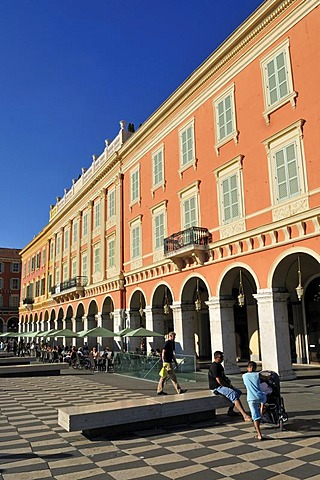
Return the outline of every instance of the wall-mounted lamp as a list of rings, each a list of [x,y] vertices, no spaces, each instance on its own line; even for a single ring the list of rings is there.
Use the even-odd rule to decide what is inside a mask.
[[[197,285],[196,294],[195,307],[196,311],[200,311],[201,309],[201,301],[199,287],[199,279],[197,279]]]
[[[168,301],[167,291],[167,287],[165,287],[165,298],[163,307],[163,311],[165,315],[169,315],[170,313],[170,309]]]
[[[299,302],[302,298],[304,293],[304,288],[301,283],[301,269],[300,260],[300,256],[298,253],[298,286],[296,287],[296,291]]]
[[[142,307],[142,296],[140,291],[140,297],[139,302],[140,306],[139,311],[140,316],[143,317],[144,313],[144,311]]]
[[[237,299],[238,297],[238,304],[240,307],[244,306],[245,301],[245,297],[244,292],[242,281],[242,271],[240,268],[239,276],[240,274],[239,287],[239,293]]]

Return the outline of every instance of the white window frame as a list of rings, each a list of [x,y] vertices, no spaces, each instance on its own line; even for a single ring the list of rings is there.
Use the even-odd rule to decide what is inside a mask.
[[[116,192],[115,188],[111,188],[113,189],[108,190],[107,198],[108,206],[108,220],[109,220],[115,217],[116,213]]]
[[[181,228],[183,230],[190,228],[193,226],[200,226],[200,192],[199,188],[200,184],[200,180],[197,181],[183,189],[178,192],[178,194],[180,201]],[[185,207],[186,202],[191,202],[189,201],[194,198],[195,200],[195,221],[189,224],[186,222]]]
[[[101,260],[100,252],[101,254],[100,247],[100,243],[97,244],[93,246],[93,273],[95,274],[100,273],[101,269],[101,264],[100,266]]]
[[[21,266],[19,262],[11,262],[11,272],[14,273],[19,273],[21,269]]]
[[[181,179],[184,171],[192,166],[196,170],[197,165],[195,147],[195,122],[194,118],[179,129],[179,155],[180,163],[179,174]],[[187,154],[184,150],[185,143],[183,140],[183,135],[190,130],[191,134],[191,138],[192,144],[191,148],[187,151],[191,152],[190,157],[185,160],[185,155]]]
[[[140,187],[140,165],[139,165],[130,171],[130,209],[134,204],[138,203],[141,204]]]
[[[82,218],[82,237],[86,237],[88,233],[88,212],[84,212]]]
[[[295,90],[294,92],[292,71],[290,55],[290,43],[288,37],[287,39],[270,52],[267,56],[262,59],[260,64],[261,66],[262,79],[264,98],[264,108],[263,115],[267,124],[270,124],[270,115],[275,111],[285,104],[290,102],[293,109],[296,107],[296,101],[297,93]],[[288,93],[271,104],[268,80],[267,66],[271,61],[276,59],[283,52],[285,59],[286,79],[287,81]]]
[[[72,227],[72,243],[73,245],[77,244],[78,240],[78,220],[73,220]]]
[[[107,241],[108,257],[108,269],[111,270],[116,266],[115,259],[116,261],[116,250],[115,252],[116,244],[116,239],[115,235],[111,235],[113,236],[108,237]]]
[[[20,279],[18,278],[11,278],[10,281],[10,289],[13,290],[19,290],[20,288]]]
[[[238,137],[239,133],[237,129],[236,115],[235,100],[235,84],[233,83],[226,89],[216,98],[215,98],[213,103],[215,120],[214,122],[215,126],[215,150],[218,157],[220,152],[219,150],[223,145],[227,143],[232,139],[236,145],[238,142]],[[219,110],[219,106],[221,103],[226,101],[230,96],[230,106],[231,114],[232,130],[228,133],[223,136],[220,135],[220,123],[219,119],[220,117]],[[224,111],[224,118],[225,116],[225,109]]]
[[[136,261],[141,259],[142,257],[142,216],[140,215],[134,219],[130,222],[130,241],[131,249],[130,251],[131,261]],[[136,243],[137,237],[139,241],[139,243],[137,246]]]
[[[100,227],[101,223],[101,205],[100,201],[96,201],[94,205],[94,229],[98,229]]]
[[[276,134],[268,138],[264,142],[268,159],[269,169],[269,176],[271,200],[273,208],[273,219],[276,220],[296,214],[309,209],[306,167],[303,140],[303,126],[305,122],[302,118]],[[279,199],[278,194],[278,183],[277,172],[275,162],[275,157],[276,153],[294,143],[295,145],[296,159],[296,163],[298,175],[299,191],[295,194],[284,199]]]
[[[157,150],[152,153],[152,195],[154,198],[154,193],[157,189],[162,187],[164,191],[165,189],[165,185],[164,152],[164,145],[161,145]],[[161,174],[161,178],[157,179],[157,175],[159,175],[160,170]],[[157,173],[157,168],[159,171]]]
[[[82,253],[81,260],[81,275],[84,277],[88,277],[88,256],[87,251],[86,251]]]
[[[69,249],[69,237],[70,233],[68,228],[67,227],[64,231],[64,252],[67,252]]]
[[[167,235],[167,201],[165,201],[151,208],[152,219],[153,231],[153,252],[158,253],[164,253],[164,240]],[[162,235],[163,241],[159,245],[159,239],[157,235],[157,230],[156,219],[161,215],[163,215],[163,233]]]
[[[219,222],[222,227],[226,225],[237,224],[237,227],[233,226],[233,230],[232,233],[229,227],[226,231],[222,230],[222,237],[224,238],[238,231],[243,231],[244,227],[244,214],[245,210],[244,203],[243,176],[243,170],[242,166],[244,157],[240,155],[214,171],[216,177],[219,209]],[[235,176],[236,176],[237,197],[238,215],[236,216],[232,216],[228,219],[225,218],[225,212],[223,188],[223,182]]]
[[[71,261],[71,278],[75,278],[77,275],[77,259],[75,258],[74,257]]]

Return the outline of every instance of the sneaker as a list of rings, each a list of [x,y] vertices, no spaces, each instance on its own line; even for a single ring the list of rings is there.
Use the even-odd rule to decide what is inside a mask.
[[[167,393],[163,391],[159,392],[157,392],[157,395],[167,395]]]
[[[181,394],[183,394],[187,392],[187,389],[180,389],[178,393]]]

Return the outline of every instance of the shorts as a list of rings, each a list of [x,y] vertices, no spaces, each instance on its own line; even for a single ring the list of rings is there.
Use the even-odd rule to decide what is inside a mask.
[[[230,400],[233,404],[236,400],[238,400],[242,394],[242,391],[236,388],[231,388],[222,386],[217,388],[212,392],[216,393],[216,392],[224,396]]]
[[[261,402],[256,400],[254,401],[249,401],[247,402],[250,409],[251,414],[253,422],[261,419],[261,413],[260,408]]]

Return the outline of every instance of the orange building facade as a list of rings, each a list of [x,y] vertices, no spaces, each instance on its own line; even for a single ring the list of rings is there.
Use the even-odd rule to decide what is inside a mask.
[[[292,363],[320,363],[320,270],[319,266],[320,190],[319,150],[317,146],[320,122],[320,67],[317,61],[320,51],[320,27],[319,0],[267,0],[179,87],[135,133],[128,132],[123,121],[114,142],[106,141],[105,149],[79,177],[50,210],[50,222],[22,251],[22,300],[20,308],[20,332],[66,327],[78,331],[99,325],[117,331],[122,328],[143,326],[164,334],[173,329],[177,332],[177,351],[210,360],[215,350],[224,350],[226,372],[239,372],[236,359],[261,360],[263,368],[278,371],[283,379],[294,378]],[[156,338],[148,338],[148,348],[162,346]],[[134,338],[129,347],[136,347]]]

